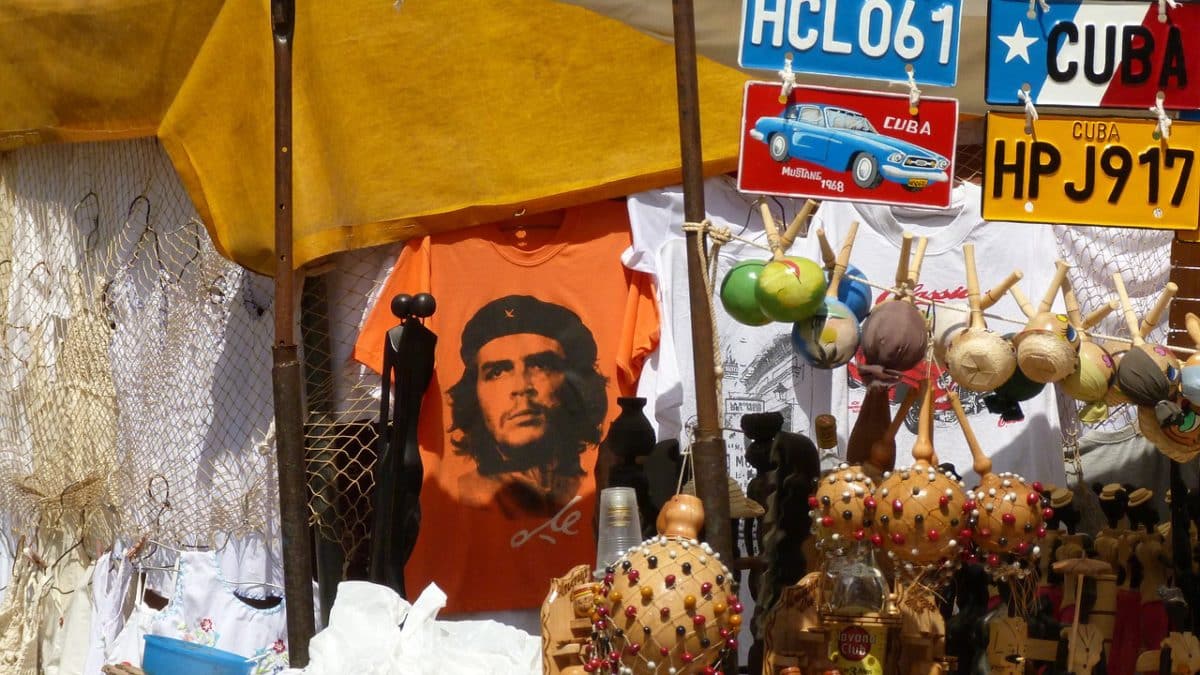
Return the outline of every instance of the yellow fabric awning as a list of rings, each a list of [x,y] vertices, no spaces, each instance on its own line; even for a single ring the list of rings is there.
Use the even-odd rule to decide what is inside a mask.
[[[297,267],[336,252],[504,218],[523,209],[533,212],[624,194],[679,180],[679,143],[672,47],[611,18],[551,0],[405,0],[343,0],[337,3],[298,2],[294,62],[294,219]],[[8,46],[0,63],[0,150],[31,142],[119,138],[158,134],[220,250],[238,263],[265,274],[273,272],[273,63],[268,0],[113,0],[78,3],[61,0],[11,0],[0,8],[0,36]],[[706,174],[735,169],[744,74],[702,58],[699,65]]]

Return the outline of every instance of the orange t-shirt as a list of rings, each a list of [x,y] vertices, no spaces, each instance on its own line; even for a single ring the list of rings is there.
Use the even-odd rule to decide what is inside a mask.
[[[642,361],[657,346],[659,318],[649,276],[624,269],[619,256],[631,241],[626,208],[619,202],[604,202],[567,210],[558,229],[487,225],[408,242],[357,339],[354,358],[380,371],[385,333],[400,322],[390,312],[391,297],[399,293],[432,292],[438,310],[425,324],[438,336],[434,377],[421,406],[418,435],[424,470],[421,525],[414,552],[405,569],[406,587],[415,594],[434,581],[448,594],[447,613],[529,608],[541,605],[551,579],[582,563],[594,564],[595,463],[598,443],[619,411],[615,398],[634,395]]]

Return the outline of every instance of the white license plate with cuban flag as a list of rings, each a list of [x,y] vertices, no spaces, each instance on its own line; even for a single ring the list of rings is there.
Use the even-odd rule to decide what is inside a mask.
[[[987,59],[985,97],[989,104],[1022,105],[1019,90],[1026,89],[1035,105],[1080,107],[1139,108],[1153,107],[1161,93],[1165,109],[1196,109],[1200,103],[1200,36],[1200,2],[1193,0],[1187,2],[1104,0],[989,0]]]

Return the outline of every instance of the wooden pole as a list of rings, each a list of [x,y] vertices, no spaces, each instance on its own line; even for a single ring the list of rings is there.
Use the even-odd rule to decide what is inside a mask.
[[[728,471],[725,446],[721,430],[720,403],[717,396],[716,353],[711,315],[711,300],[703,274],[697,239],[701,234],[688,230],[686,244],[697,411],[696,437],[691,449],[697,495],[705,509],[705,539],[727,562],[732,563],[733,549],[728,492]],[[687,222],[701,222],[705,217],[694,18],[693,0],[673,0],[674,37],[684,210]]]
[[[275,214],[274,341],[272,371],[276,432],[276,443],[285,592],[287,611],[289,661],[292,667],[307,666],[309,640],[315,632],[312,586],[311,542],[308,521],[307,487],[303,445],[303,409],[301,401],[302,372],[294,332],[295,275],[292,252],[292,47],[295,19],[295,0],[271,0],[271,16],[274,47],[275,165],[274,210]]]

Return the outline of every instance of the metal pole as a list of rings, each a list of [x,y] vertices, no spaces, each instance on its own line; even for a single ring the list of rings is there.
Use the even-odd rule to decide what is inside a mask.
[[[733,561],[733,541],[731,529],[726,451],[721,430],[719,402],[717,398],[714,337],[711,316],[711,301],[703,274],[698,244],[699,232],[686,231],[686,241],[698,428],[692,450],[696,491],[705,508],[705,539],[731,566]],[[693,0],[673,0],[675,56],[685,220],[689,222],[700,222],[705,218],[698,88],[696,64]]]
[[[307,489],[303,451],[303,412],[301,400],[302,369],[295,340],[294,322],[295,282],[292,252],[292,46],[294,32],[295,0],[271,0],[271,15],[274,49],[275,126],[275,302],[275,333],[273,379],[281,524],[290,665],[297,668],[307,665],[309,640],[315,632],[312,586],[311,542],[308,521]]]

